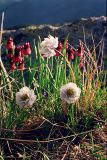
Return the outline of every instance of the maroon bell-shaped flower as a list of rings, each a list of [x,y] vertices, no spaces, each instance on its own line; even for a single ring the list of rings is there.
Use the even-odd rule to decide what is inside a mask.
[[[84,48],[82,44],[80,43],[78,46],[77,51],[76,49],[76,54],[78,57],[82,57],[84,53]]]
[[[55,56],[60,56],[60,52],[62,51],[63,46],[61,42],[60,43],[59,41],[58,46],[55,50],[56,54]]]
[[[9,39],[7,41],[6,48],[9,50],[13,50],[15,47],[13,40],[12,36],[11,38],[10,36]]]
[[[16,67],[15,62],[11,61],[13,62],[10,62],[10,70],[12,70],[12,71],[16,69]]]
[[[32,53],[31,52],[30,43],[28,42],[26,42],[23,49],[23,53],[24,55],[28,55]]]
[[[13,54],[13,50],[11,49],[8,50],[7,58],[11,60],[13,59],[14,55]]]
[[[68,60],[73,60],[74,58],[74,49],[72,48],[68,48],[67,50],[68,56]]]
[[[15,55],[13,59],[13,60],[15,63],[20,62],[22,62],[23,58],[22,59],[22,54],[20,46],[19,46],[15,48]]]
[[[24,60],[21,60],[23,61],[18,64],[18,69],[22,71],[26,69],[25,68]]]

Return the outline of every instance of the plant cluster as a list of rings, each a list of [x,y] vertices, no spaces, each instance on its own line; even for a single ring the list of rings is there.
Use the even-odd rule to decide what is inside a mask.
[[[15,45],[12,37],[9,37],[7,41],[6,47],[7,51],[8,52],[7,57],[9,60],[10,66],[10,70],[15,70],[17,65],[17,69],[22,70],[26,69],[25,68],[24,63],[24,56],[29,56],[27,55],[31,54],[30,43],[28,42],[27,41],[24,45],[16,46]]]
[[[99,64],[97,59],[96,52],[95,48],[89,48],[86,44],[79,40],[79,44],[76,49],[71,45],[69,43],[68,39],[63,40],[59,41],[58,37],[54,37],[50,35],[41,42],[41,39],[36,47],[34,40],[34,53],[31,54],[31,49],[29,41],[22,46],[15,46],[13,39],[10,37],[7,41],[6,47],[7,51],[7,59],[9,59],[10,67],[9,71],[5,66],[2,62],[2,57],[1,60],[1,69],[2,73],[0,90],[1,92],[0,103],[1,107],[0,111],[1,125],[2,130],[1,131],[1,137],[17,137],[17,132],[25,127],[27,123],[33,122],[36,117],[42,117],[42,122],[40,125],[44,122],[44,120],[49,119],[48,122],[53,121],[63,123],[65,128],[67,126],[70,130],[69,134],[73,133],[77,135],[90,129],[96,128],[100,126],[100,122],[105,122],[107,116],[106,111],[107,97],[106,74],[103,70],[103,63]],[[24,63],[26,63],[26,71],[25,68]],[[4,132],[5,128],[6,130],[5,135]],[[51,130],[49,133],[51,137]],[[28,128],[32,127],[28,125]],[[12,133],[9,132],[11,129]]]

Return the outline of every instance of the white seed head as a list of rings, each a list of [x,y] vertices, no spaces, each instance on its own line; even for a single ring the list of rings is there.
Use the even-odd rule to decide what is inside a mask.
[[[81,91],[82,90],[78,87],[77,86],[75,83],[69,82],[69,83],[65,85],[60,88],[60,94],[61,100],[62,100],[68,103],[74,103],[79,99]]]
[[[24,87],[20,89],[19,92],[16,93],[16,104],[20,106],[21,107],[32,107],[32,106],[34,103],[36,99],[36,95],[35,95],[33,90],[31,90],[27,87]]]

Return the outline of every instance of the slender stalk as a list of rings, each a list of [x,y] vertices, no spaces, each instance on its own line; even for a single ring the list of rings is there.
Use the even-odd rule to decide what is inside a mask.
[[[2,41],[3,29],[4,15],[4,11],[2,14],[1,26],[0,35],[0,76],[3,76],[1,75],[1,71],[3,71],[4,76],[5,75],[8,85],[9,91],[12,99],[13,96],[12,93],[12,89],[11,82],[10,82],[8,74],[5,68],[1,58],[1,51]],[[0,77],[0,86],[1,84],[1,80],[2,78]]]
[[[64,101],[62,101],[62,112],[64,116],[66,116],[68,111],[66,102]]]

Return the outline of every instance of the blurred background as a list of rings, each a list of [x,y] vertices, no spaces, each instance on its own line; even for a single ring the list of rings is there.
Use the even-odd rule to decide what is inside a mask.
[[[5,16],[4,27],[7,28],[11,28],[20,26],[43,24],[54,24],[58,23],[71,22],[77,20],[78,20],[81,18],[87,18],[93,16],[101,16],[106,15],[106,0],[0,0],[0,16],[3,11],[5,12]]]

